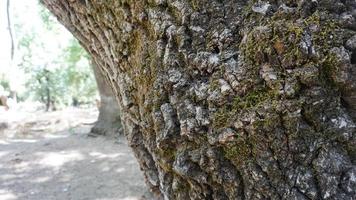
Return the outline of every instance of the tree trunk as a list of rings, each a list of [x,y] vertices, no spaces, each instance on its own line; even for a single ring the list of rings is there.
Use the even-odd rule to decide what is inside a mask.
[[[51,104],[53,100],[51,98],[50,80],[50,76],[51,76],[49,71],[48,70],[44,70],[44,74],[45,86],[46,104],[46,112],[50,111],[51,107]]]
[[[100,96],[100,102],[98,106],[99,110],[99,114],[98,119],[94,126],[91,130],[91,134],[98,135],[104,135],[110,137],[115,137],[119,136],[121,127],[119,111],[118,105],[115,97],[113,93],[111,88],[106,81],[99,68],[93,63],[92,65],[98,89]]]
[[[14,43],[14,39],[12,31],[11,19],[10,14],[10,0],[7,0],[6,10],[7,18],[7,26],[10,38],[11,46],[10,53],[11,57],[11,61],[13,60],[14,56],[14,50],[15,48]]]
[[[293,0],[283,1],[207,0],[142,0],[138,1],[60,0],[42,0],[45,4],[80,41],[103,71],[117,97],[125,133],[145,175],[147,183],[153,191],[167,199],[354,199],[356,183],[355,174],[356,142],[355,138],[356,80],[356,43],[355,0]]]

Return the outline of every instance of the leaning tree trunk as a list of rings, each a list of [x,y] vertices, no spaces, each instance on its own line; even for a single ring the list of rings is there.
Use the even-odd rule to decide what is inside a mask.
[[[290,0],[286,1],[222,0],[42,0],[45,4],[80,41],[93,57],[105,74],[115,92],[122,114],[121,118],[128,141],[134,151],[151,189],[168,199],[356,199],[355,158],[356,64],[356,4],[354,0]]]
[[[99,110],[99,115],[97,121],[91,130],[90,134],[99,135],[104,135],[110,137],[116,137],[120,135],[121,124],[120,119],[119,110],[115,95],[113,93],[111,88],[107,82],[104,76],[98,67],[93,62],[92,65],[100,97],[100,102],[98,106]]]

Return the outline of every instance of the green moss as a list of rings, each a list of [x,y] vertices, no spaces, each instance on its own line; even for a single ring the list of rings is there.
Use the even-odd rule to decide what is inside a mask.
[[[319,46],[320,48],[319,50],[325,53],[333,46],[335,46],[331,44],[337,41],[335,40],[334,40],[336,36],[336,31],[339,27],[337,23],[335,21],[331,20],[326,20],[322,21],[319,12],[315,12],[315,13],[304,21],[304,22],[307,27],[314,26],[316,26],[315,25],[319,27],[318,31],[312,35],[313,44]]]
[[[137,94],[135,96],[135,100],[138,105],[145,105],[144,112],[150,112],[155,109],[159,109],[162,102],[161,94],[157,90],[153,90],[155,81],[156,82],[161,63],[159,57],[156,53],[156,43],[145,40],[146,37],[148,37],[142,29],[138,29],[133,32],[130,38],[129,51],[130,55],[128,73],[131,73],[130,77],[134,77],[134,81],[136,82],[136,86],[135,90]],[[153,103],[145,104],[144,101],[148,101]]]
[[[159,163],[160,167],[164,169],[166,171],[172,171],[172,165],[175,160],[176,156],[176,150],[171,149],[167,148],[163,150],[159,150],[159,152],[158,152],[161,156],[162,160],[161,158],[158,163]]]
[[[240,138],[238,141],[232,144],[228,145],[224,147],[224,156],[228,159],[232,161],[236,166],[239,166],[252,160],[256,157],[257,153],[257,149],[259,144],[256,135],[252,135],[245,139]]]
[[[199,0],[190,0],[191,8],[192,6],[193,10],[197,11],[199,8]]]
[[[267,101],[271,101],[276,98],[277,98],[278,94],[274,91],[272,90],[268,90],[268,89],[264,87],[259,87],[261,88],[256,88],[242,97],[238,96],[235,97],[232,102],[221,107],[220,107],[214,115],[213,120],[213,127],[216,128],[220,128],[229,126],[234,120],[238,113],[245,110],[253,108],[255,109],[257,108]]]
[[[272,91],[268,91],[267,89],[263,87],[263,88],[256,89],[251,92],[247,93],[244,97],[240,97],[238,96],[234,98],[233,105],[233,109],[236,110],[247,109],[253,107],[255,107],[269,99],[273,99],[276,94],[276,93]]]
[[[225,157],[233,162],[238,165],[240,165],[244,162],[247,161],[251,154],[251,148],[249,144],[245,142],[239,142],[235,144],[224,148],[225,156]]]
[[[270,21],[264,21],[260,23],[260,26],[254,26],[241,44],[240,49],[245,60],[248,64],[257,67],[266,62],[270,62],[269,58],[280,58],[282,67],[287,67],[282,64],[288,64],[297,66],[301,66],[306,63],[310,62],[313,58],[309,58],[308,56],[304,55],[300,48],[300,44],[303,38],[303,34],[312,26],[316,26],[318,30],[312,33],[312,38],[313,46],[324,54],[333,46],[331,38],[335,36],[335,30],[339,29],[336,22],[329,20],[322,21],[319,12],[315,12],[315,13],[301,22],[298,21],[274,18]],[[311,62],[319,62],[314,60]]]
[[[338,73],[339,69],[340,62],[336,55],[332,53],[328,53],[324,58],[324,59],[320,61],[319,66],[320,70],[321,68],[320,78],[324,83],[325,84],[330,86],[334,88],[338,85],[333,76]]]
[[[241,53],[241,57],[247,65],[246,67],[258,75],[261,66],[266,63],[270,63],[272,67],[276,68],[276,71],[281,74],[281,80],[278,81],[283,84],[284,77],[288,76],[285,72],[285,68],[290,67],[302,67],[307,64],[321,67],[323,76],[320,78],[329,83],[340,64],[335,55],[329,54],[330,50],[338,41],[332,41],[329,37],[336,37],[336,31],[338,27],[334,21],[321,19],[321,13],[316,12],[302,21],[298,21],[293,19],[286,19],[275,17],[270,20],[264,20],[259,22],[259,26],[250,27],[251,29],[244,38],[239,47]],[[236,96],[233,101],[231,112],[235,113],[239,110],[248,109],[257,106],[268,99],[272,99],[277,95],[272,91],[268,91],[264,88],[251,91],[242,97]],[[307,31],[311,33],[313,47],[319,54],[312,57],[304,54],[300,45],[303,39],[304,35]],[[220,125],[222,120],[234,114],[224,114],[218,111]],[[257,17],[251,12],[247,19]]]
[[[233,116],[234,112],[228,109],[229,108],[225,106],[225,107],[220,108],[214,115],[213,120],[213,127],[217,128],[226,127]]]
[[[345,38],[337,31],[346,31],[339,27],[336,22],[328,19],[327,13],[316,12],[312,15],[304,19],[297,15],[284,18],[277,16],[270,18],[262,18],[251,11],[251,7],[247,7],[245,15],[245,35],[239,47],[241,58],[246,65],[244,67],[257,74],[263,65],[267,63],[280,75],[278,77],[281,84],[294,78],[292,73],[286,73],[286,68],[290,69],[307,66],[318,66],[320,74],[320,83],[325,87],[331,86],[330,93],[337,90],[337,83],[334,76],[338,74],[338,71],[341,64],[337,56],[329,51],[334,47],[341,46]],[[243,96],[236,96],[230,104],[224,106],[218,110],[214,116],[214,128],[219,128],[231,126],[241,113],[252,111],[263,105],[271,104],[271,108],[276,108],[275,103],[283,103],[275,90],[260,86],[257,87]],[[249,125],[253,131],[251,131],[249,138],[224,146],[225,156],[236,164],[240,164],[252,158],[261,148],[261,142],[267,140],[260,138],[262,132],[272,133],[280,123],[280,114],[274,115],[273,110],[269,110],[264,119],[256,118],[254,122]],[[301,45],[302,40],[306,38],[306,34],[310,34],[311,38],[312,46],[317,53],[308,56]],[[303,99],[298,96],[293,98]],[[314,107],[311,111],[315,111]]]
[[[252,30],[247,36],[245,41],[241,43],[240,48],[240,52],[241,50],[243,57],[244,55],[245,62],[250,65],[254,66],[262,64],[264,61],[260,59],[263,58],[263,54],[269,52],[271,52],[270,37],[268,33],[263,30],[257,29]]]
[[[330,52],[331,48],[337,46],[342,45],[344,39],[337,38],[338,33],[337,35],[336,31],[340,28],[336,22],[331,20],[321,20],[320,13],[316,11],[312,16],[305,20],[305,25],[309,27],[315,25],[319,27],[318,31],[312,34],[312,38],[313,44],[321,54],[319,58],[311,61],[314,65],[318,66],[321,71],[320,76],[321,81],[326,85],[336,88],[337,84],[334,80],[333,77],[337,72],[341,63],[340,62],[336,55]]]
[[[216,78],[215,80],[212,80],[209,85],[209,89],[213,91],[218,89],[220,85],[219,86],[219,82]]]
[[[331,48],[342,45],[345,38],[342,38],[344,34],[337,33],[342,30],[336,22],[332,20],[327,20],[327,13],[314,12],[314,14],[306,18],[302,21],[293,19],[280,19],[276,17],[269,21],[260,22],[260,26],[251,27],[251,31],[244,38],[240,45],[241,57],[248,66],[249,70],[257,74],[263,64],[268,63],[281,75],[280,83],[284,83],[283,78],[288,76],[285,72],[285,68],[293,68],[311,65],[318,66],[320,70],[320,81],[329,86],[337,88],[337,84],[334,77],[341,63],[336,56],[330,53]],[[302,41],[306,33],[310,34],[313,48],[317,53],[310,55],[305,53],[301,46]],[[245,105],[241,103],[239,98],[235,98],[237,108],[249,107],[249,104]],[[254,96],[252,95],[251,102],[254,102]]]

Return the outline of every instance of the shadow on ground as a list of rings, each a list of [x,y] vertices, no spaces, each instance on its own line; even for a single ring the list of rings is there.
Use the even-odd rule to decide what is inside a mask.
[[[0,200],[93,200],[128,200],[151,199],[143,181],[143,177],[133,154],[124,141],[124,138],[119,138],[119,143],[100,137],[94,138],[88,137],[86,133],[91,129],[87,124],[76,128],[45,136],[39,138],[23,139],[4,138],[0,139]]]

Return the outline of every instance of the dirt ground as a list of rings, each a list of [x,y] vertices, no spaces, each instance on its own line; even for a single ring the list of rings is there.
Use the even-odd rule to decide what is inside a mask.
[[[143,176],[133,155],[123,137],[116,140],[110,140],[103,137],[88,137],[87,135],[98,114],[95,109],[66,109],[66,110],[48,113],[40,112],[25,112],[0,110],[0,200],[130,200],[151,199],[143,181]]]

